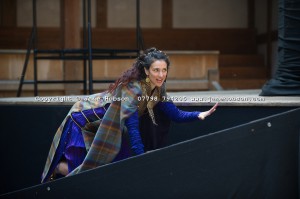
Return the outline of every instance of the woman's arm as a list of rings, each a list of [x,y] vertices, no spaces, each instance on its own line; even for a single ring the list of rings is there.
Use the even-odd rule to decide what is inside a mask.
[[[130,145],[132,150],[136,155],[143,154],[144,152],[144,145],[143,145],[139,130],[139,126],[138,111],[135,111],[130,117],[125,120],[125,125],[127,128],[128,133],[130,142]]]
[[[157,105],[172,121],[177,122],[184,122],[193,121],[197,120],[200,113],[199,111],[195,111],[191,112],[181,110],[176,107],[173,103],[174,102],[159,102]]]
[[[204,112],[192,111],[194,112],[183,111],[179,109],[171,102],[160,102],[157,104],[162,111],[173,121],[178,122],[183,122],[194,121],[198,119],[204,120],[204,119],[215,111],[218,105],[218,103],[217,103],[209,110]]]

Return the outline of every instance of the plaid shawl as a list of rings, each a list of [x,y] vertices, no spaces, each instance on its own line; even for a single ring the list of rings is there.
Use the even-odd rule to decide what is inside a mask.
[[[136,82],[131,82],[126,86],[119,86],[113,95],[106,92],[101,93],[89,96],[89,100],[83,100],[79,101],[74,104],[58,129],[54,137],[42,176],[42,183],[49,170],[50,166],[52,162],[62,134],[65,123],[70,116],[70,113],[104,106],[108,103],[111,103],[103,118],[97,131],[95,137],[88,136],[83,132],[84,141],[86,146],[90,146],[87,154],[82,164],[68,175],[72,175],[102,165],[109,163],[115,158],[119,151],[121,146],[121,138],[125,120],[127,118],[136,111],[139,103],[138,96],[142,95],[141,87],[139,82],[135,81]]]

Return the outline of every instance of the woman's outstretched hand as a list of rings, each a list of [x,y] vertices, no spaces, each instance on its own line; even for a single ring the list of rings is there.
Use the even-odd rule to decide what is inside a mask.
[[[216,103],[210,110],[203,112],[201,112],[198,116],[199,119],[203,120],[208,116],[212,114],[216,109],[218,105],[218,103]]]

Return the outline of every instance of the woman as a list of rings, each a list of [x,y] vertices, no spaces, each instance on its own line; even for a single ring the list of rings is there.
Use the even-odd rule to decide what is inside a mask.
[[[165,85],[170,63],[167,55],[161,51],[151,47],[138,57],[136,61],[130,69],[125,72],[116,82],[109,87],[108,91],[90,96],[84,100],[79,101],[75,103],[62,123],[55,135],[51,146],[42,177],[42,182],[63,176],[75,174],[102,165],[130,157],[130,156],[142,154],[147,151],[159,148],[166,145],[166,136],[169,128],[170,120],[177,122],[182,122],[193,121],[198,119],[202,120],[216,110],[216,105],[208,111],[202,112],[188,112],[179,110],[169,99],[166,94]]]

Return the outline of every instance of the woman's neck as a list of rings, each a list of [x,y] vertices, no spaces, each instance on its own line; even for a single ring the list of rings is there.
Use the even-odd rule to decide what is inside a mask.
[[[151,90],[152,91],[157,87],[150,82],[150,86]]]
[[[151,87],[151,91],[150,96],[152,96],[154,92],[156,87],[154,85],[154,88]]]

